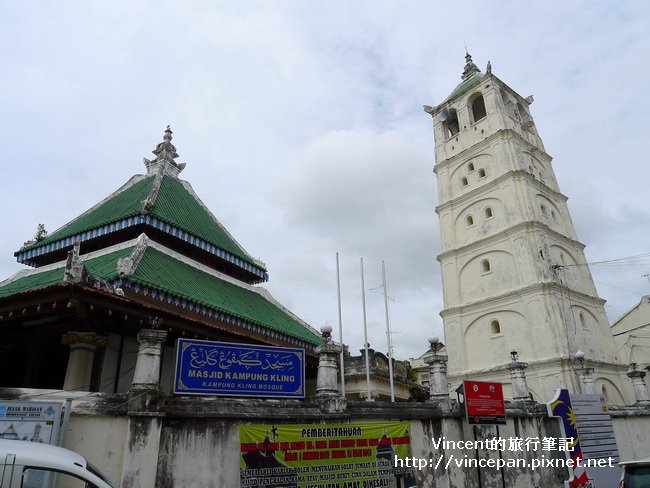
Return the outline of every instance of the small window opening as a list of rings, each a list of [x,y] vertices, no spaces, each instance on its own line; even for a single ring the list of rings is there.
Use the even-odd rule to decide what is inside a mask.
[[[585,318],[582,312],[579,313],[579,318],[582,328],[585,329],[587,328],[587,326]]]
[[[487,116],[486,111],[484,100],[482,95],[478,95],[471,103],[471,110],[473,115],[473,119],[475,123],[476,122]]]
[[[467,225],[470,226],[474,224],[474,220],[472,216],[470,215],[469,214],[466,218]]]
[[[475,167],[474,169],[474,164],[470,162],[468,165],[468,171],[474,171]]]
[[[485,274],[486,273],[491,271],[491,266],[489,260],[486,259],[482,261],[482,270]]]
[[[493,335],[500,334],[501,332],[500,324],[498,320],[493,320],[490,322],[490,326],[491,332]]]
[[[493,212],[491,208],[492,207],[486,207],[485,210],[485,216],[486,218],[490,218],[493,217]]]
[[[485,169],[481,168],[478,170],[478,174],[479,178],[485,177],[486,175]]]
[[[557,216],[554,210],[551,210],[551,216],[554,221],[557,221]]]
[[[545,206],[543,205],[541,205],[540,208],[541,209],[541,213],[545,216],[547,216],[547,210]]]
[[[467,186],[468,184],[468,179],[466,177],[462,177],[461,179],[461,183],[463,186]]]

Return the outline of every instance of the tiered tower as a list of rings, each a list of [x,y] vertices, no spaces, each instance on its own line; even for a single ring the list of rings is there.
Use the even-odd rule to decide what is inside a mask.
[[[533,97],[524,98],[491,73],[491,64],[482,74],[468,53],[461,82],[445,100],[436,107],[424,107],[433,117],[439,204],[436,210],[439,216],[442,251],[438,258],[441,265],[444,294],[443,320],[449,361],[449,379],[453,389],[465,378],[502,381],[508,390],[509,375],[506,367],[512,350],[530,365],[527,371],[529,388],[537,401],[551,400],[556,388],[565,387],[577,393],[581,390],[575,371],[575,352],[583,350],[586,360],[583,369],[593,368],[595,392],[604,392],[612,404],[631,399],[624,378],[625,367],[620,361],[604,310],[604,300],[599,298],[567,208],[567,199],[560,191],[551,164],[529,109]]]

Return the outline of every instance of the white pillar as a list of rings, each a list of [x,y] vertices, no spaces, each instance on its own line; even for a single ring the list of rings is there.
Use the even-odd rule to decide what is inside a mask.
[[[513,397],[513,401],[530,401],[530,396],[526,379],[525,370],[528,366],[528,363],[513,360],[507,367],[510,372],[510,376],[511,380]]]
[[[646,373],[642,371],[636,370],[636,364],[632,362],[630,369],[627,373],[627,376],[631,379],[635,393],[636,403],[645,405],[650,404],[650,397],[646,386],[645,379]]]
[[[438,351],[442,349],[443,345],[437,336],[431,336],[428,340],[432,355],[425,358],[425,362],[429,365],[429,379],[430,401],[449,400],[449,392],[447,378],[447,363],[448,359],[446,355],[438,355]]]
[[[167,331],[163,330],[143,329],[138,332],[137,337],[139,344],[139,349],[137,357],[134,375],[131,388],[133,390],[145,390],[156,389],[159,385],[159,381],[161,362],[161,354],[162,348],[167,336]]]
[[[581,367],[576,369],[575,371],[578,377],[580,383],[581,389],[582,394],[595,394],[594,381],[593,376],[594,368],[588,368],[581,365]]]
[[[338,357],[342,350],[341,346],[329,341],[315,349],[319,356],[319,361],[317,377],[316,396],[339,396],[338,380],[337,373],[338,373],[337,362]]]
[[[430,400],[440,400],[449,398],[449,392],[447,378],[447,356],[434,354],[432,356],[425,358],[425,362],[429,365],[429,369],[430,373],[429,378]]]
[[[61,343],[70,347],[70,353],[63,388],[64,390],[85,391],[89,391],[95,350],[99,347],[105,347],[107,342],[107,338],[91,332],[69,332],[62,336]]]

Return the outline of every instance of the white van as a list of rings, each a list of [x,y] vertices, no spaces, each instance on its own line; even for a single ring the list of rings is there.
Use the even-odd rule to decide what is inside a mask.
[[[87,460],[81,455],[69,450],[51,445],[32,442],[0,439],[0,488],[48,488],[52,487],[67,488],[113,488],[98,471],[88,464]]]

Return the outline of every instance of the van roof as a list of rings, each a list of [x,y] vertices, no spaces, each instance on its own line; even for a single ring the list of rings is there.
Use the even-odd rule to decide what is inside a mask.
[[[16,440],[0,440],[0,453],[10,453],[16,455],[16,462],[24,465],[41,466],[55,468],[69,467],[74,465],[84,468],[87,466],[87,461],[83,456],[67,449],[47,444]]]

